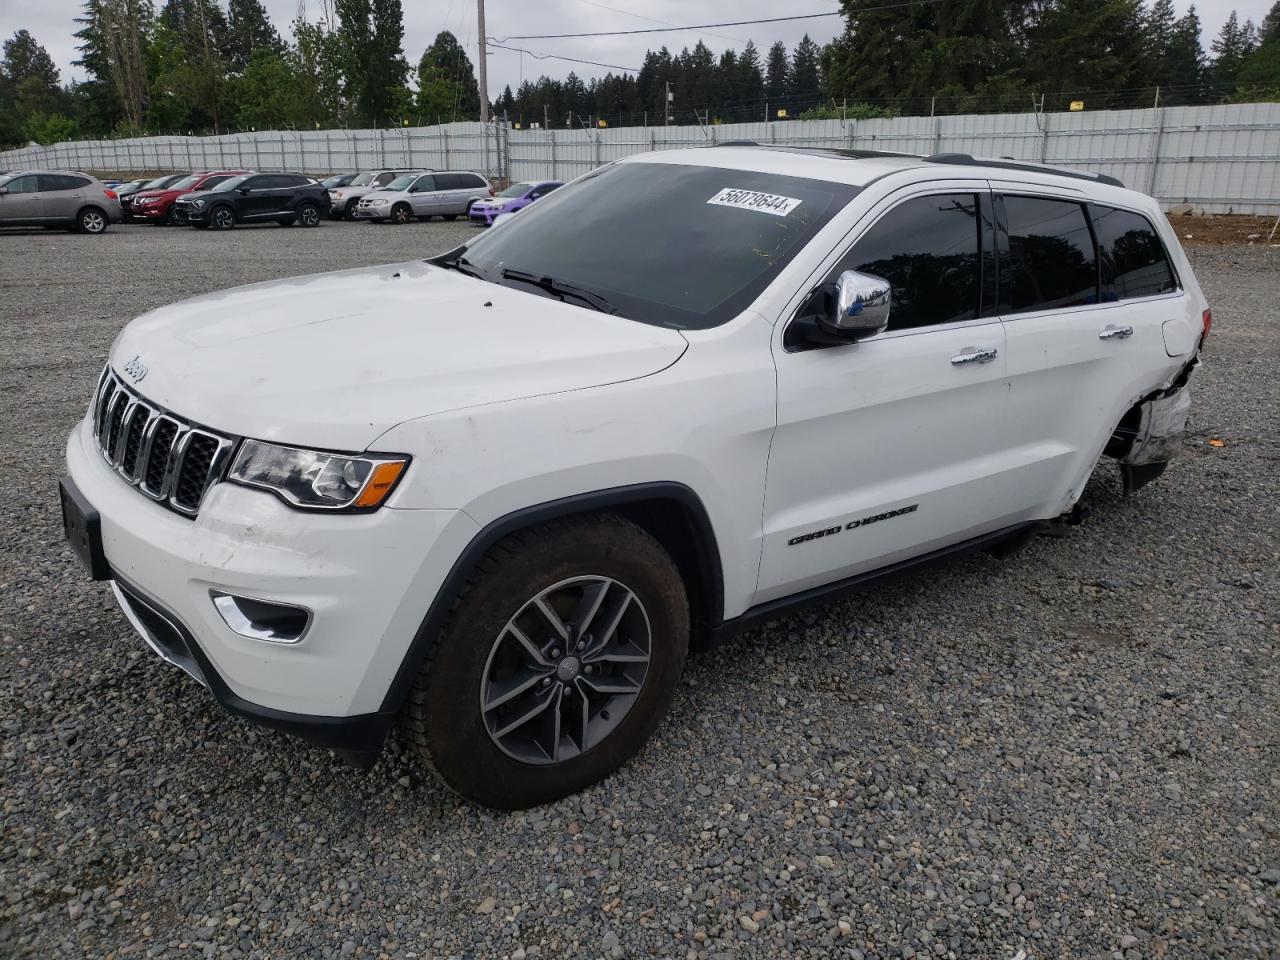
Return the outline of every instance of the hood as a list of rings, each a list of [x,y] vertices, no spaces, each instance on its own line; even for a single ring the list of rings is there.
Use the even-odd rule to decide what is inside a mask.
[[[161,197],[176,197],[184,192],[170,189],[152,189],[154,190],[136,191],[129,196],[138,199]]]
[[[119,373],[135,356],[146,371],[137,388],[142,395],[182,416],[221,431],[295,445],[357,451],[365,449],[382,433],[405,420],[460,408],[586,388],[647,376],[674,364],[688,346],[679,332],[607,315],[521,290],[499,286],[418,261],[261,283],[202,296],[153,311],[127,325],[111,349],[111,365]]]

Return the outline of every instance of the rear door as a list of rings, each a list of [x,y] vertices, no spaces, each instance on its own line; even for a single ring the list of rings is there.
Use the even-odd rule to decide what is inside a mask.
[[[73,175],[57,174],[40,174],[39,178],[43,203],[43,216],[49,219],[70,221],[75,218],[85,198],[85,189],[91,182],[87,178]],[[102,199],[106,200],[105,194]]]
[[[966,540],[999,527],[1007,466],[1002,455],[1006,398],[1004,329],[992,310],[993,224],[985,180],[920,184],[882,200],[816,280],[829,283],[849,269],[886,278],[893,289],[889,323],[886,331],[851,344],[816,348],[800,346],[784,332],[775,337],[778,412],[767,472],[763,550],[756,604],[796,593]]]
[[[1008,436],[1021,480],[1011,488],[1009,507],[1022,517],[1051,518],[1070,508],[1079,495],[1113,430],[1140,394],[1152,388],[1168,362],[1161,327],[1168,318],[1182,315],[1182,296],[1150,221],[1129,211],[1091,206],[1087,197],[1071,188],[995,182],[1000,266],[999,310],[1006,328],[1010,393]]]
[[[0,223],[34,223],[44,219],[44,203],[39,176],[35,174],[28,174],[14,179],[5,184],[6,193],[0,196]]]

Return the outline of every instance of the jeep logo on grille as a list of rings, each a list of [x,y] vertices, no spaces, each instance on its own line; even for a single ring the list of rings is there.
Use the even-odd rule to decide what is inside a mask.
[[[148,369],[141,361],[139,355],[135,355],[131,360],[124,364],[122,369],[124,374],[128,377],[136,384],[141,382],[146,376]]]

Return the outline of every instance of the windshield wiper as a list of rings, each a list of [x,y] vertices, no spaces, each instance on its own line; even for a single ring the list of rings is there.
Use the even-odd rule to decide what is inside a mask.
[[[444,259],[432,261],[438,265],[448,269],[452,269],[469,276],[480,279],[485,279],[478,268],[467,259],[464,254],[460,252],[457,256],[449,259]]]
[[[505,279],[526,283],[557,295],[563,301],[565,297],[572,297],[582,302],[591,308],[607,314],[616,314],[616,308],[604,297],[593,292],[548,276],[541,276],[517,270],[505,269],[500,276]]]

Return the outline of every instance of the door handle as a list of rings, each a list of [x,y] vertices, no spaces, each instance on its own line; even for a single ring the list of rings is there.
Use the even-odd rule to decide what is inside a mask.
[[[1130,337],[1134,332],[1132,326],[1123,326],[1109,325],[1099,332],[1099,337],[1101,340],[1124,339]]]
[[[997,358],[998,354],[997,348],[965,348],[963,352],[951,358],[951,363],[956,366],[977,363],[987,363]]]

